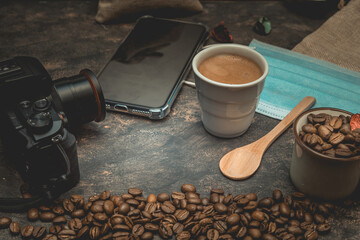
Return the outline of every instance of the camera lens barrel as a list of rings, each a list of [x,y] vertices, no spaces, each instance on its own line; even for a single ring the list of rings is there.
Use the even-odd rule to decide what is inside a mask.
[[[89,122],[94,121],[98,122],[104,120],[106,114],[105,107],[105,101],[101,87],[94,73],[88,69],[80,70],[80,74],[65,78],[58,79],[54,81],[53,90],[51,94],[56,109],[65,113],[70,125],[78,125]]]

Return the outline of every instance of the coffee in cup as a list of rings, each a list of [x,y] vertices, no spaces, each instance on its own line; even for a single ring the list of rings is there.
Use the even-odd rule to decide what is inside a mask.
[[[220,54],[208,58],[201,62],[198,67],[198,71],[204,76],[208,78],[217,82],[229,84],[243,84],[251,82],[256,80],[260,78],[262,74],[260,67],[256,63],[250,59],[246,57],[238,55],[230,54]]]
[[[264,57],[253,49],[247,46],[236,44],[216,44],[208,46],[197,54],[192,61],[192,67],[195,74],[195,81],[197,94],[201,109],[201,118],[205,129],[211,134],[219,137],[228,138],[236,137],[242,135],[249,127],[251,123],[264,85],[265,79],[269,70],[268,64]],[[247,76],[246,80],[242,76]]]

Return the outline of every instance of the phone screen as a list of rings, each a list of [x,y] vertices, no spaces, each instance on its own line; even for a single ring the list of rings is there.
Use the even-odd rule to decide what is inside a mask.
[[[207,30],[203,25],[180,22],[149,17],[139,19],[134,28],[120,46],[111,60],[99,75],[99,78],[106,101],[140,106],[144,106],[148,108],[159,108],[168,102],[175,86],[184,79],[179,79],[189,65],[190,60],[202,41]]]

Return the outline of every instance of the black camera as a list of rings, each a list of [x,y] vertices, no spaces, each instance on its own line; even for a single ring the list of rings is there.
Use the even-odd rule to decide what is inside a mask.
[[[15,58],[0,62],[0,132],[3,147],[6,155],[16,167],[24,181],[30,186],[30,193],[41,196],[49,200],[55,199],[78,183],[80,178],[75,138],[69,129],[74,129],[81,124],[93,121],[102,121],[105,117],[105,103],[101,87],[95,75],[89,70],[83,70],[77,75],[52,81],[50,76],[43,66],[37,59],[30,57],[15,57]]]

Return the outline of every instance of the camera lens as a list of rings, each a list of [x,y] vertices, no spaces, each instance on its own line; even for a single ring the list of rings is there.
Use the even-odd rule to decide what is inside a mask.
[[[103,93],[100,85],[95,75],[88,69],[80,70],[80,74],[70,77],[55,80],[51,96],[55,104],[55,108],[59,111],[63,111],[65,113],[70,125],[78,125],[95,120],[97,122],[104,120],[105,116],[105,103]]]

